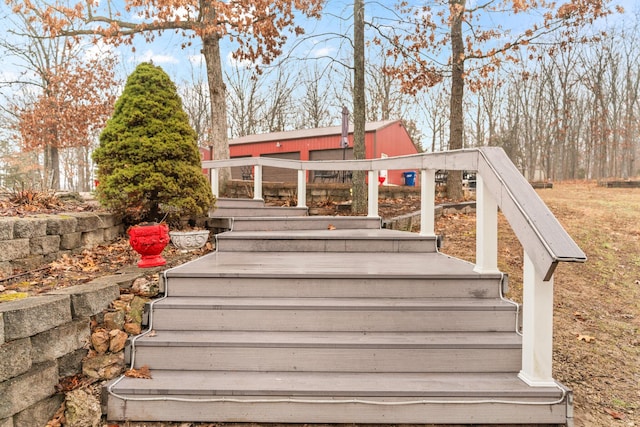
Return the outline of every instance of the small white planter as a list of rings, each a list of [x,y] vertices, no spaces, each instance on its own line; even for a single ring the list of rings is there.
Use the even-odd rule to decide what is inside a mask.
[[[170,231],[169,234],[173,245],[177,248],[185,252],[188,251],[198,249],[204,246],[208,240],[209,236],[209,230],[196,230],[192,231]]]

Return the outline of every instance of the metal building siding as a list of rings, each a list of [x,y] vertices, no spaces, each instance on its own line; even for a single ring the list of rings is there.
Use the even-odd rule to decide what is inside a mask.
[[[283,132],[266,135],[257,135],[240,138],[230,145],[230,151],[231,157],[260,156],[291,158],[291,153],[299,153],[296,159],[305,160],[311,160],[310,153],[315,151],[314,158],[325,157],[317,153],[318,151],[329,150],[336,154],[340,147],[340,134],[335,132],[329,133],[327,128],[315,130],[304,130],[289,132]],[[418,153],[408,134],[400,121],[368,123],[368,130],[365,134],[365,157],[369,159],[381,157],[382,152],[390,157]],[[263,179],[281,181],[285,178],[294,182],[297,178],[294,170],[284,175],[271,171],[264,173]],[[388,171],[388,183],[402,186],[403,181],[402,171]],[[353,134],[351,128],[348,138],[350,151],[353,147]],[[309,174],[309,179],[313,179],[313,174]],[[314,131],[318,135],[313,135]]]
[[[378,130],[376,134],[375,144],[371,144],[375,147],[374,157],[379,158],[384,154],[390,157],[402,156],[419,153],[403,125],[399,122]],[[411,170],[400,170],[388,171],[387,178],[387,184],[404,185],[404,177],[403,173]],[[416,180],[416,185],[420,181]]]

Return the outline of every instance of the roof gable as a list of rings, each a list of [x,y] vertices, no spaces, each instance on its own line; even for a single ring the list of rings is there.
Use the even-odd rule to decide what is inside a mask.
[[[342,126],[333,126],[331,127],[309,129],[303,129],[291,131],[279,132],[251,135],[245,136],[228,141],[230,145],[254,143],[280,141],[298,139],[304,139],[325,136],[341,135],[342,131]],[[400,120],[388,120],[384,121],[369,122],[365,124],[365,132],[375,132],[389,126],[400,122]],[[353,125],[349,124],[349,134],[353,133]]]

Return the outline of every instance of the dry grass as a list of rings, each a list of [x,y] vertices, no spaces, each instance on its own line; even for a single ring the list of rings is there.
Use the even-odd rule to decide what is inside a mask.
[[[569,233],[588,256],[588,262],[584,264],[567,264],[559,266],[555,275],[554,352],[554,376],[574,390],[576,426],[640,426],[640,189],[610,189],[599,187],[592,183],[559,183],[552,189],[539,190],[539,194]],[[468,239],[474,233],[474,216],[450,216],[440,220],[436,228],[446,236],[443,252],[471,260],[474,256],[474,239]],[[522,250],[505,220],[500,218],[500,269],[510,274],[511,299],[521,301],[522,261]],[[577,339],[579,335],[595,338],[589,342]]]

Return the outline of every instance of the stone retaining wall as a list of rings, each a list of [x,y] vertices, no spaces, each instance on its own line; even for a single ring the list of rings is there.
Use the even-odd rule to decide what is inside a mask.
[[[0,217],[0,278],[10,276],[16,272],[33,269],[56,259],[64,253],[113,241],[124,232],[123,226],[113,214],[92,212],[76,212],[54,215],[39,215],[20,218],[14,217]]]
[[[91,317],[101,314],[110,304],[120,296],[120,286],[133,280],[132,276],[124,274],[99,278],[91,282],[52,292],[46,295],[9,302],[0,303],[0,427],[28,427],[45,425],[56,411],[64,399],[64,394],[57,394],[55,388],[61,378],[78,374],[83,371],[82,363],[88,351],[91,331],[90,326]]]

